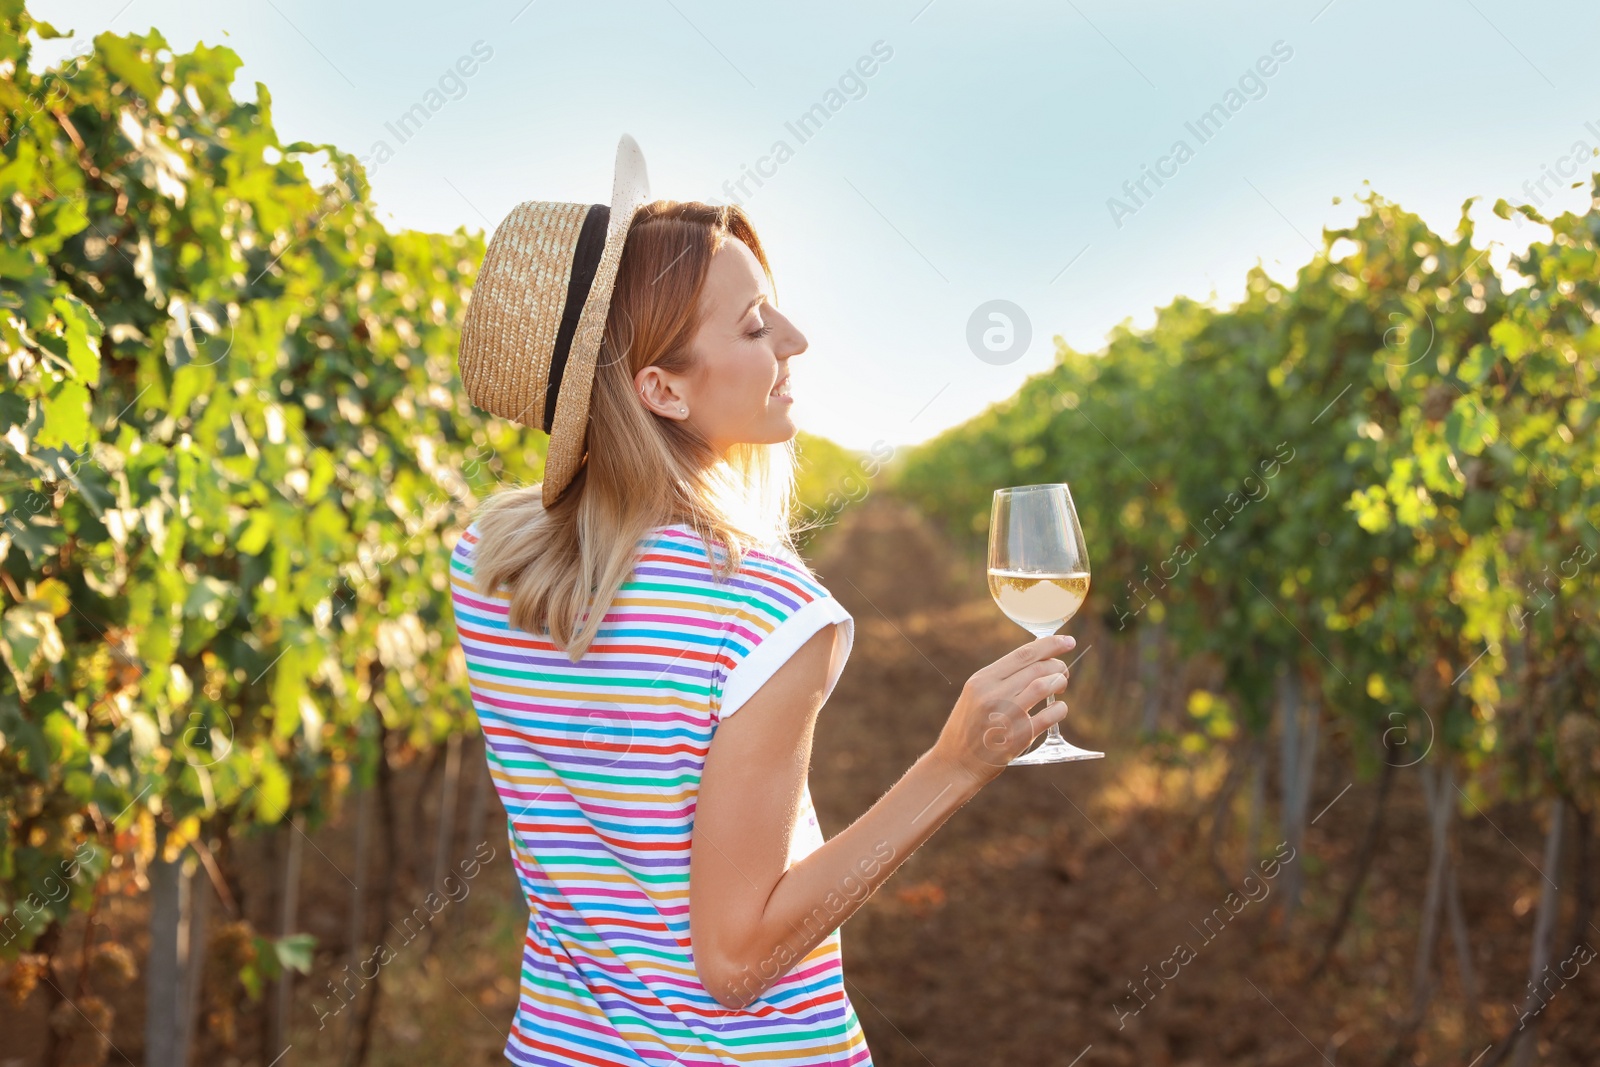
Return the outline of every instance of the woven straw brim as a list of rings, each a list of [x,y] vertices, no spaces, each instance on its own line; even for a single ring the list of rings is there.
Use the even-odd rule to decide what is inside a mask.
[[[474,405],[488,413],[542,430],[551,359],[575,255],[577,238],[590,205],[531,201],[518,205],[494,232],[472,291],[463,325],[459,356],[460,376]],[[564,374],[563,389],[570,383]]]
[[[491,239],[471,295],[463,324],[458,360],[461,377],[475,407],[535,429],[551,426],[541,500],[547,508],[566,490],[586,456],[590,395],[620,261],[635,212],[649,199],[648,177],[642,153],[633,137],[623,133],[618,143],[610,208],[602,217],[598,205],[536,201],[521,203],[503,220]],[[596,225],[604,218],[605,231],[591,281],[575,322],[567,298],[579,291],[595,251]],[[557,396],[549,397],[550,374],[564,323],[574,331],[560,370]],[[577,283],[572,278],[581,243],[584,263]],[[555,412],[545,410],[553,399]]]
[[[616,278],[632,215],[632,208],[620,225],[613,219],[574,335],[557,400],[544,479],[543,501],[547,507],[563,492],[577,471],[586,453],[589,406],[594,376]]]

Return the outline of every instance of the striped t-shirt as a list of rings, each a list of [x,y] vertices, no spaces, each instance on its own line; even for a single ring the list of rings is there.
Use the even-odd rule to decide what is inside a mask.
[[[824,625],[838,622],[835,653],[824,693],[831,693],[853,640],[853,619],[796,557],[776,550],[748,552],[740,571],[718,582],[700,537],[685,525],[656,526],[639,544],[636,568],[609,607],[592,644],[576,665],[544,635],[511,629],[507,593],[480,591],[472,581],[476,523],[459,538],[451,563],[453,605],[475,709],[486,740],[490,774],[508,813],[512,861],[529,905],[518,1009],[504,1052],[513,1063],[533,1065],[871,1065],[869,1050],[844,986],[837,929],[746,1008],[730,1011],[709,995],[697,976],[689,933],[690,848],[701,771],[718,722],[736,710],[804,641]],[[807,787],[794,833],[790,864],[824,844]]]

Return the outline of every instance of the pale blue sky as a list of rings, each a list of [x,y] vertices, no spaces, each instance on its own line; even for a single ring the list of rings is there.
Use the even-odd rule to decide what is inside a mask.
[[[1487,0],[1232,2],[1148,2],[811,4],[780,9],[694,0],[559,5],[548,1],[350,3],[304,0],[32,0],[34,14],[82,34],[158,28],[176,48],[225,42],[243,57],[239,96],[266,82],[283,139],[333,143],[364,156],[382,139],[394,154],[372,170],[374,196],[395,225],[426,229],[489,228],[522,199],[608,202],[616,138],[627,131],[642,145],[657,198],[730,200],[723,187],[784,139],[794,152],[743,199],[772,257],[781,308],[807,332],[811,349],[794,362],[797,421],[853,447],[915,443],[976,413],[1052,363],[1053,335],[1092,351],[1119,320],[1145,324],[1178,293],[1231,303],[1256,260],[1281,279],[1307,261],[1322,226],[1348,223],[1363,182],[1450,233],[1466,198],[1528,200],[1523,184],[1600,143],[1600,7],[1590,3]],[[1010,363],[977,358],[967,339],[973,311],[996,298],[1019,305],[1032,323],[1032,344]],[[493,54],[431,102],[443,102],[403,144],[388,128],[477,46]],[[1117,224],[1106,202],[1162,158],[1182,138],[1193,156],[1159,164],[1170,176]],[[875,71],[832,101],[838,109],[803,143],[787,126],[840,85],[879,41]],[[1216,103],[1238,107],[1204,144],[1186,125]],[[1275,44],[1292,54],[1230,101],[1225,97]],[[1494,232],[1510,245],[1531,235],[1502,224]],[[1582,208],[1583,193],[1563,190],[1562,208]]]

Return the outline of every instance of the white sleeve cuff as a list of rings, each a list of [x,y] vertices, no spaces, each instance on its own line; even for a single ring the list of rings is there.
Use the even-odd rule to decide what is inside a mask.
[[[783,621],[740,661],[725,680],[718,718],[724,719],[736,711],[811,637],[826,624],[843,623],[836,633],[833,652],[823,694],[824,700],[831,694],[853,645],[853,618],[835,598],[827,596],[809,602]]]

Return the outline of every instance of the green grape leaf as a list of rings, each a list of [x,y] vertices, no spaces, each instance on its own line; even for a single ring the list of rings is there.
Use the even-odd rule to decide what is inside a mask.
[[[44,421],[35,438],[36,443],[46,448],[71,448],[79,451],[88,447],[90,396],[86,387],[78,380],[62,381],[52,394],[43,398]]]

